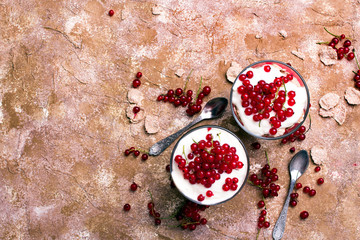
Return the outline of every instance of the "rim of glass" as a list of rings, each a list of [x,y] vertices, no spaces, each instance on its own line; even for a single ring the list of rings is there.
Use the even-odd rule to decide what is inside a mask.
[[[238,75],[235,80],[231,89],[230,96],[230,107],[234,118],[237,123],[244,131],[250,135],[260,139],[269,140],[276,140],[281,139],[287,137],[293,133],[302,126],[306,119],[310,109],[310,93],[307,85],[305,81],[299,72],[291,66],[283,62],[275,60],[262,60],[251,64],[242,70]],[[307,104],[303,119],[300,123],[293,128],[289,133],[285,134],[275,137],[269,137],[259,136],[254,134],[243,126],[240,122],[234,111],[233,102],[232,104],[233,94],[233,89],[241,74],[243,73],[249,68],[253,66],[265,62],[273,62],[281,64],[287,66],[297,74],[303,83],[307,94]]]
[[[172,177],[173,171],[172,164],[174,157],[175,149],[177,148],[180,141],[189,134],[200,129],[205,128],[215,128],[226,131],[232,135],[239,141],[245,152],[246,157],[247,165],[246,175],[244,181],[237,191],[236,191],[234,195],[229,198],[217,203],[209,204],[204,204],[196,199],[191,198],[184,194],[176,185],[175,180],[174,183],[178,191],[187,199],[191,201],[200,205],[216,205],[224,203],[230,200],[236,196],[241,190],[245,185],[247,181],[249,173],[250,165],[248,153],[243,142],[242,142],[238,136],[231,131],[225,128],[215,125],[204,125],[192,129],[185,133],[177,142],[172,151],[171,157],[170,160],[170,174]]]

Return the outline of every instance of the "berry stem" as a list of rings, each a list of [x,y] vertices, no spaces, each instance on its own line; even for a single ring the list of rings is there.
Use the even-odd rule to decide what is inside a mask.
[[[355,51],[355,49],[353,49],[354,55],[355,56],[355,60],[357,64],[358,69],[360,69],[359,63],[356,56]]]
[[[188,164],[188,160],[186,155],[185,152],[185,145],[183,145],[183,154],[185,158],[187,164]]]
[[[193,71],[193,69],[191,69],[191,70],[187,77],[186,78],[185,87],[184,85],[184,90],[183,91],[185,92],[187,88],[187,85],[189,81],[191,75]]]
[[[312,121],[311,120],[311,115],[309,112],[309,126],[307,130],[304,134],[306,134],[311,128]]]
[[[317,42],[316,44],[320,45],[324,44],[328,45],[330,43],[328,42]]]
[[[256,240],[258,240],[261,229],[262,228],[259,228],[256,236]]]
[[[148,190],[152,203],[153,201],[154,203],[153,198],[152,194],[150,190]]]
[[[268,155],[266,150],[265,153],[267,164],[271,165],[269,163],[269,160]]]
[[[198,90],[197,89],[196,99],[197,99],[201,89],[203,79],[201,76],[201,78]]]
[[[325,28],[327,27],[324,27],[325,31],[331,35],[335,37],[339,38],[341,37],[330,32]]]

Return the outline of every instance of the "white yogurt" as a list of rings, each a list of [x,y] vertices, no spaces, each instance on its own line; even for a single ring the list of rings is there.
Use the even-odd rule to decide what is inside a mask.
[[[294,76],[294,79],[285,84],[287,92],[293,91],[297,94],[294,98],[296,104],[290,107],[287,103],[288,98],[287,96],[284,105],[285,108],[291,107],[294,112],[293,116],[289,117],[283,122],[281,122],[281,127],[277,129],[277,134],[274,136],[279,136],[284,134],[286,128],[292,127],[296,123],[300,122],[306,108],[307,104],[307,93],[305,87],[300,85],[300,84]],[[255,135],[262,136],[268,134],[271,127],[269,119],[263,119],[260,123],[253,120],[253,115],[248,116],[244,113],[245,109],[242,105],[241,95],[237,92],[237,88],[242,85],[242,81],[237,80],[232,89],[233,92],[232,97],[232,104],[236,106],[235,110],[240,118],[243,125],[248,130]],[[260,80],[264,80],[267,84],[273,82],[276,77],[286,76],[288,74],[286,72],[284,73],[283,69],[279,66],[275,64],[268,64],[272,67],[270,72],[265,72],[262,66],[255,68],[248,68],[245,73],[249,71],[252,71],[254,75],[250,80],[250,82],[254,87]],[[275,116],[275,111],[270,112],[270,117]],[[282,85],[279,90],[286,90]]]
[[[206,127],[200,128],[184,136],[178,143],[176,149],[173,150],[172,169],[171,176],[176,186],[183,195],[195,202],[198,202],[197,197],[201,194],[205,196],[205,200],[200,203],[204,205],[213,205],[224,201],[233,197],[237,193],[245,181],[248,170],[248,160],[247,155],[242,145],[236,137],[228,132],[212,125],[210,130]],[[236,154],[239,156],[239,160],[245,165],[240,169],[233,169],[230,174],[224,173],[220,174],[220,179],[215,181],[210,188],[206,188],[203,184],[191,184],[188,179],[184,179],[182,170],[179,169],[178,165],[174,160],[177,155],[181,155],[184,159],[183,146],[185,146],[185,153],[186,157],[191,151],[190,145],[195,141],[198,142],[201,140],[205,140],[207,134],[213,134],[213,140],[218,140],[221,145],[226,143],[236,148]],[[238,187],[235,191],[230,190],[225,192],[222,187],[225,183],[225,179],[229,177],[232,178],[236,177],[240,181],[237,183]],[[207,197],[206,193],[209,189],[215,194],[211,197]]]

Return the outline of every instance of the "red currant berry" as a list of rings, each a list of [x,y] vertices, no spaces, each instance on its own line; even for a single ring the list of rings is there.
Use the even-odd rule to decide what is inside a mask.
[[[246,77],[251,79],[253,76],[253,72],[252,71],[248,71],[246,74]]]
[[[351,41],[349,40],[345,40],[345,42],[343,44],[344,47],[348,47],[351,46]]]
[[[182,95],[183,91],[181,88],[177,88],[175,91],[175,95],[178,96]]]
[[[137,77],[138,79],[142,77],[142,73],[140,72],[139,71],[136,75],[136,79]]]
[[[308,196],[312,196],[311,197],[316,195],[316,190],[315,189],[311,189],[308,194],[310,195]]]
[[[316,171],[314,172],[319,172],[321,170],[320,166],[316,166],[314,170]]]
[[[270,66],[266,65],[264,67],[264,71],[266,72],[270,72],[271,68]]]
[[[261,145],[259,142],[255,142],[251,144],[253,148],[257,150],[258,149],[260,149]]]
[[[197,200],[201,202],[202,201],[206,198],[201,194],[200,194],[197,199]]]
[[[291,200],[290,202],[290,206],[295,207],[297,205],[297,201],[295,200]]]
[[[310,192],[310,188],[307,186],[306,185],[303,189],[304,194],[305,193],[309,193]]]
[[[207,223],[207,219],[206,218],[202,218],[201,220],[200,218],[200,224],[202,225],[206,225]]]
[[[132,191],[136,191],[138,186],[137,185],[136,183],[132,183],[130,187],[130,188]]]
[[[130,204],[125,204],[123,207],[124,211],[129,211],[131,208]]]
[[[275,135],[277,133],[277,129],[273,127],[273,128],[270,129],[269,132],[271,135]]]
[[[300,183],[296,183],[295,188],[298,189],[302,188],[302,184]]]
[[[300,214],[301,219],[305,219],[309,217],[309,213],[306,211],[302,211]]]
[[[135,79],[134,81],[133,79],[133,86],[134,88],[138,88],[141,84],[141,81],[139,79]]]
[[[202,93],[206,96],[210,94],[211,90],[212,89],[208,86],[205,86],[202,91]]]
[[[148,154],[144,153],[144,155],[143,153],[141,157],[143,161],[146,161],[148,158]]]
[[[264,216],[268,213],[267,212],[266,210],[262,210],[260,214],[262,215],[260,216]]]
[[[155,220],[155,225],[160,225],[161,223],[161,219],[157,218]]]
[[[136,157],[140,155],[140,151],[139,150],[135,150],[134,153],[134,154]]]
[[[263,208],[265,206],[265,202],[262,200],[257,203],[259,204],[257,204],[259,208]]]
[[[110,17],[114,15],[114,10],[109,10],[108,14]]]
[[[266,223],[265,221],[263,225],[264,227],[265,228],[269,228],[270,226],[270,224],[267,220]]]
[[[320,185],[324,183],[324,179],[323,178],[319,178],[317,181],[317,184]]]
[[[347,56],[347,60],[351,61],[352,60],[354,59],[355,55],[353,52],[350,52]]]

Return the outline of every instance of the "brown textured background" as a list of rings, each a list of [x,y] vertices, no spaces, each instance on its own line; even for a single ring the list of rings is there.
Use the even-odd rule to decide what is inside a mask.
[[[289,210],[284,239],[355,239],[360,236],[359,129],[360,108],[347,105],[348,117],[341,127],[333,119],[323,119],[318,114],[318,100],[324,94],[332,91],[342,96],[346,88],[353,85],[351,71],[356,69],[355,62],[341,61],[332,66],[324,66],[319,60],[318,52],[326,46],[315,45],[316,41],[327,41],[332,38],[323,29],[324,25],[337,34],[344,33],[352,38],[354,47],[359,49],[360,1],[328,1],[324,0],[224,1],[197,0],[181,1],[127,1],[83,0],[56,1],[36,0],[0,0],[0,9],[0,239],[256,239],[256,223],[259,213],[255,203],[261,198],[253,186],[246,185],[239,195],[227,203],[209,208],[204,214],[209,224],[191,232],[169,227],[175,223],[166,219],[157,228],[147,213],[148,190],[152,191],[158,210],[164,217],[170,215],[181,202],[181,196],[169,186],[169,177],[165,169],[171,153],[171,147],[158,157],[151,157],[146,163],[132,157],[125,158],[122,151],[131,146],[147,149],[157,141],[176,131],[192,120],[184,114],[184,109],[156,102],[156,96],[170,89],[183,86],[185,76],[194,69],[189,85],[191,89],[196,89],[202,76],[205,84],[212,87],[211,97],[222,96],[229,97],[231,85],[224,77],[231,61],[236,61],[243,67],[257,60],[274,59],[291,63],[305,78],[310,88],[312,127],[305,141],[282,146],[278,141],[260,141],[262,148],[255,152],[249,145],[256,140],[238,130],[229,109],[223,118],[206,123],[219,124],[236,132],[248,147],[251,165],[265,164],[264,150],[268,151],[272,167],[279,168],[280,196],[267,202],[271,228],[261,231],[259,239],[270,239],[272,229],[283,204],[289,180],[287,166],[292,154],[288,151],[291,146],[309,151],[314,144],[327,148],[328,156],[320,173],[315,173],[313,164],[301,179],[302,183],[315,188],[318,194],[313,198],[300,194],[300,201],[297,207]],[[144,123],[131,123],[124,113],[129,104],[126,96],[137,71],[143,71],[141,90],[145,97],[141,105],[146,114],[159,115],[161,131],[149,136],[144,130]],[[306,221],[299,220],[299,212],[306,209],[311,215]],[[141,187],[134,193],[128,190],[133,180]],[[130,212],[124,213],[121,207],[128,202],[133,206]],[[178,69],[185,69],[185,75],[180,79],[173,74]],[[318,177],[325,177],[325,184],[319,187],[314,183]],[[156,5],[162,9],[161,15],[152,15],[152,9]],[[296,57],[290,51],[299,51],[305,55],[304,61]],[[282,29],[289,35],[284,39],[278,34]],[[111,18],[106,14],[111,8],[116,14]]]

